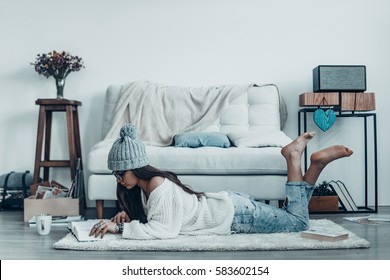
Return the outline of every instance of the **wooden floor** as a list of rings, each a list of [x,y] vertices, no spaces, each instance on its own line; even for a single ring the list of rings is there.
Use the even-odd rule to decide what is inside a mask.
[[[130,259],[145,260],[164,259],[199,260],[212,259],[223,260],[227,259],[268,260],[359,260],[390,260],[390,223],[378,225],[365,225],[359,224],[343,219],[346,214],[321,215],[312,215],[311,218],[327,218],[341,225],[370,242],[370,249],[324,250],[277,251],[246,251],[224,252],[138,252],[116,251],[86,251],[54,250],[52,247],[53,243],[65,236],[69,231],[65,228],[53,228],[49,236],[39,236],[36,232],[36,228],[31,228],[27,225],[23,223],[23,211],[8,211],[0,211],[0,260],[26,260],[30,259],[37,260],[97,260],[101,259],[108,260],[126,260]],[[378,214],[390,215],[390,207],[380,207]],[[86,218],[95,218],[95,213],[94,209],[87,209]],[[369,215],[367,214],[353,214],[356,216]]]

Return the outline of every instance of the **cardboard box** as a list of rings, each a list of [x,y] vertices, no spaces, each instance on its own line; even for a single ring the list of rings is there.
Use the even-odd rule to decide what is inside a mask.
[[[24,199],[24,222],[28,222],[30,218],[36,215],[41,214],[50,214],[54,216],[60,216],[83,215],[84,213],[84,198],[73,199],[75,198],[63,198],[41,199],[36,199],[34,195]]]

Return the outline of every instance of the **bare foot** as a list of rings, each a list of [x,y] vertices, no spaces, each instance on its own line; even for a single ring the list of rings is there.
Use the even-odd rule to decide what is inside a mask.
[[[286,159],[290,157],[301,156],[306,147],[308,142],[314,137],[315,133],[316,132],[305,132],[299,136],[289,144],[282,148],[281,152],[282,154]]]
[[[352,150],[346,147],[339,145],[335,145],[314,153],[311,155],[310,160],[311,160],[311,164],[315,164],[319,167],[323,168],[328,164],[333,161],[344,157],[348,157],[353,154]]]

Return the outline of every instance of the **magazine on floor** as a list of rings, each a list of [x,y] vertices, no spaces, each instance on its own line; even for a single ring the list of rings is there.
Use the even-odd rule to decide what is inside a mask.
[[[85,218],[84,217],[80,215],[76,215],[74,216],[52,216],[52,226],[54,227],[58,226],[59,227],[67,227],[70,222],[77,221],[81,221]],[[30,227],[36,227],[36,218],[34,215],[28,222]]]
[[[370,224],[374,225],[385,224],[389,224],[390,222],[390,215],[385,215],[373,214],[371,215],[366,216],[350,217],[344,217],[344,219],[361,224]]]

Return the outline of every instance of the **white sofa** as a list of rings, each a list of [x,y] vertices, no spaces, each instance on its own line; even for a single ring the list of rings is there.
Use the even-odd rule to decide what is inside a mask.
[[[234,136],[235,143],[239,143],[240,147],[232,146],[228,148],[208,147],[190,148],[146,146],[146,151],[151,165],[160,169],[173,171],[178,175],[182,182],[189,185],[196,191],[214,192],[224,190],[234,190],[247,193],[260,200],[279,200],[285,198],[286,164],[280,152],[282,146],[291,140],[281,130],[287,116],[283,99],[275,85],[268,84],[250,88],[246,93],[232,101],[217,121],[203,131],[208,132],[220,132]],[[90,200],[95,200],[98,218],[102,218],[103,212],[104,200],[116,200],[116,180],[107,167],[107,156],[114,140],[106,140],[96,144],[88,154],[88,168],[91,173],[88,180],[88,195]],[[122,90],[122,86],[110,85],[106,91],[103,127],[103,138],[110,129],[114,116],[118,100]],[[259,143],[252,143],[258,141],[262,142],[258,149]]]

